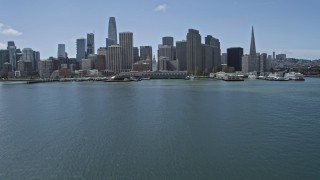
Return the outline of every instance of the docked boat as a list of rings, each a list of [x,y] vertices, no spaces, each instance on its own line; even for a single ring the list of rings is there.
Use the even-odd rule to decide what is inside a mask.
[[[141,80],[150,80],[152,78],[148,77],[145,77],[141,78]]]
[[[240,76],[233,74],[226,74],[223,78],[224,81],[244,81],[244,79]]]
[[[306,79],[304,79],[304,75],[300,73],[290,72],[288,73],[286,73],[284,77],[290,79],[288,80],[303,81]]]
[[[254,74],[249,74],[248,77],[248,79],[253,80],[257,79],[257,76]]]
[[[284,77],[276,77],[272,80],[275,81],[288,81],[290,80]]]
[[[109,79],[104,81],[105,82],[129,82],[134,81],[129,78],[121,77],[117,76],[113,76]]]
[[[194,80],[194,76],[192,75],[188,76],[184,79],[187,80]]]
[[[273,74],[269,74],[266,78],[266,80],[277,81],[286,81],[290,80],[286,77],[284,77],[277,73]]]

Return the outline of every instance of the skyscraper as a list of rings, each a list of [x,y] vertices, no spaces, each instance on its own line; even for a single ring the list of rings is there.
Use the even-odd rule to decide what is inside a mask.
[[[161,57],[165,57],[170,61],[174,60],[174,53],[173,46],[163,45],[159,45],[158,48],[158,58]]]
[[[206,38],[205,36],[205,44],[207,45],[211,45],[209,46],[213,47],[213,67],[215,72],[217,72],[219,68],[220,70],[221,64],[221,52],[220,43],[219,39],[217,39],[210,35],[209,34]]]
[[[239,47],[235,47],[233,48],[228,48],[227,51],[227,63],[228,67],[233,67],[235,71],[241,71],[242,69],[242,60],[243,52],[243,48]]]
[[[139,53],[139,48],[137,47],[133,47],[133,59],[134,63],[140,60]]]
[[[178,60],[179,66],[179,70],[182,71],[186,71],[187,69],[187,41],[177,41],[176,44],[176,59]]]
[[[140,46],[140,60],[148,60],[146,59],[152,60],[153,55],[152,54],[152,46]]]
[[[7,49],[9,52],[9,61],[11,65],[12,71],[16,69],[17,65],[16,66],[17,61],[16,54],[16,50],[17,50],[14,42],[12,41],[8,41],[8,45]]]
[[[76,45],[77,51],[76,58],[78,63],[82,61],[81,60],[86,58],[86,39],[82,38],[81,39],[77,39],[76,41]]]
[[[117,30],[115,17],[110,17],[109,19],[108,34],[108,38],[112,40],[113,42],[113,44],[111,45],[118,44],[117,37]]]
[[[227,53],[222,53],[221,58],[221,64],[227,64]]]
[[[119,38],[120,42],[120,46],[122,49],[122,56],[121,71],[124,72],[128,72],[132,70],[133,60],[133,33],[131,32],[121,32]]]
[[[106,48],[107,48],[112,45],[114,45],[114,41],[108,38],[106,38]]]
[[[87,56],[89,56],[91,54],[95,54],[95,47],[94,34],[92,33],[88,33],[87,36]]]
[[[163,37],[162,40],[162,45],[173,46],[174,46],[174,38],[169,36],[165,36],[167,37]]]
[[[256,47],[255,43],[254,30],[252,26],[251,40],[250,49],[250,54],[248,55],[252,56],[256,56]]]
[[[260,70],[260,58],[257,54],[256,49],[255,39],[254,32],[254,28],[252,27],[251,37],[250,50],[249,54],[248,71],[250,72],[255,71],[259,72]]]
[[[66,58],[65,44],[58,44],[58,51],[57,58]]]
[[[111,45],[113,46],[109,46],[107,52],[108,61],[107,62],[107,70],[111,71],[117,74],[120,73],[121,66],[122,60],[122,48],[118,45]]]
[[[266,53],[262,53],[260,56],[260,72],[265,72],[269,71],[268,68],[268,61],[267,54]]]
[[[190,73],[194,73],[198,74],[202,73],[203,69],[201,68],[203,67],[202,62],[202,56],[201,39],[201,35],[200,35],[198,30],[190,29],[189,30],[187,34],[187,71]]]
[[[206,44],[202,44],[202,65],[203,65],[202,69],[203,69],[205,74],[207,74],[213,72],[214,58],[214,47]]]
[[[0,50],[0,72],[2,70],[3,66],[4,63],[9,62],[9,51],[7,50]]]

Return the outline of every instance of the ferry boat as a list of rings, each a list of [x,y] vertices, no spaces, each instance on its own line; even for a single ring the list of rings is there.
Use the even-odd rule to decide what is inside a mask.
[[[223,78],[224,81],[244,81],[244,79],[240,76],[233,74],[226,74]]]

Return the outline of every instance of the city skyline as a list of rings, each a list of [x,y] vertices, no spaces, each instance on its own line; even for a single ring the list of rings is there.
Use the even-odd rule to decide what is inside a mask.
[[[83,38],[89,33],[95,32],[95,48],[104,47],[107,36],[109,17],[116,17],[118,32],[132,31],[134,35],[134,46],[153,46],[153,55],[161,41],[162,37],[171,36],[177,41],[185,40],[185,36],[189,28],[198,29],[204,42],[205,35],[212,35],[221,41],[221,53],[225,53],[227,48],[234,47],[243,47],[245,54],[249,53],[251,27],[254,26],[257,52],[270,54],[274,51],[278,54],[285,53],[289,57],[314,60],[320,58],[320,49],[316,37],[319,37],[319,26],[316,22],[316,18],[312,13],[320,3],[312,0],[308,3],[283,1],[274,0],[266,2],[244,1],[240,3],[236,1],[219,2],[202,1],[206,3],[197,3],[188,1],[184,7],[178,6],[179,2],[158,2],[140,1],[144,5],[139,7],[132,1],[114,2],[94,1],[92,5],[98,13],[90,14],[89,18],[79,12],[87,7],[84,1],[73,1],[65,2],[62,8],[69,11],[50,15],[44,13],[39,16],[41,12],[56,8],[60,5],[61,1],[49,2],[43,2],[35,0],[28,3],[14,0],[3,3],[0,9],[0,48],[5,50],[7,41],[15,41],[17,47],[36,49],[41,52],[41,59],[45,59],[51,56],[55,57],[57,53],[57,44],[66,44],[66,51],[71,58],[76,56],[76,39]],[[108,4],[114,8],[108,9],[108,13],[99,13],[104,4]],[[25,13],[35,7],[41,9],[36,12]],[[9,16],[9,11],[16,8],[15,13]],[[21,4],[24,8],[17,7],[17,3]],[[78,13],[70,15],[70,11]],[[26,18],[34,20],[26,22]],[[128,7],[123,7],[124,2]],[[124,9],[128,13],[122,13]],[[27,14],[22,17],[21,14]],[[77,6],[73,6],[76,2]]]

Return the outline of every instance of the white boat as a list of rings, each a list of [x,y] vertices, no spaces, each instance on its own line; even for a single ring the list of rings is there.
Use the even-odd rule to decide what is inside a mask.
[[[152,78],[148,77],[143,77],[145,78],[141,78],[141,80],[150,80]]]
[[[300,73],[290,72],[288,73],[286,73],[284,77],[289,79],[289,80],[304,81],[304,75]]]
[[[249,74],[248,76],[248,80],[249,79],[253,80],[258,78],[257,77],[255,74]]]
[[[194,80],[194,76],[192,75],[188,76],[184,79],[187,80]]]

